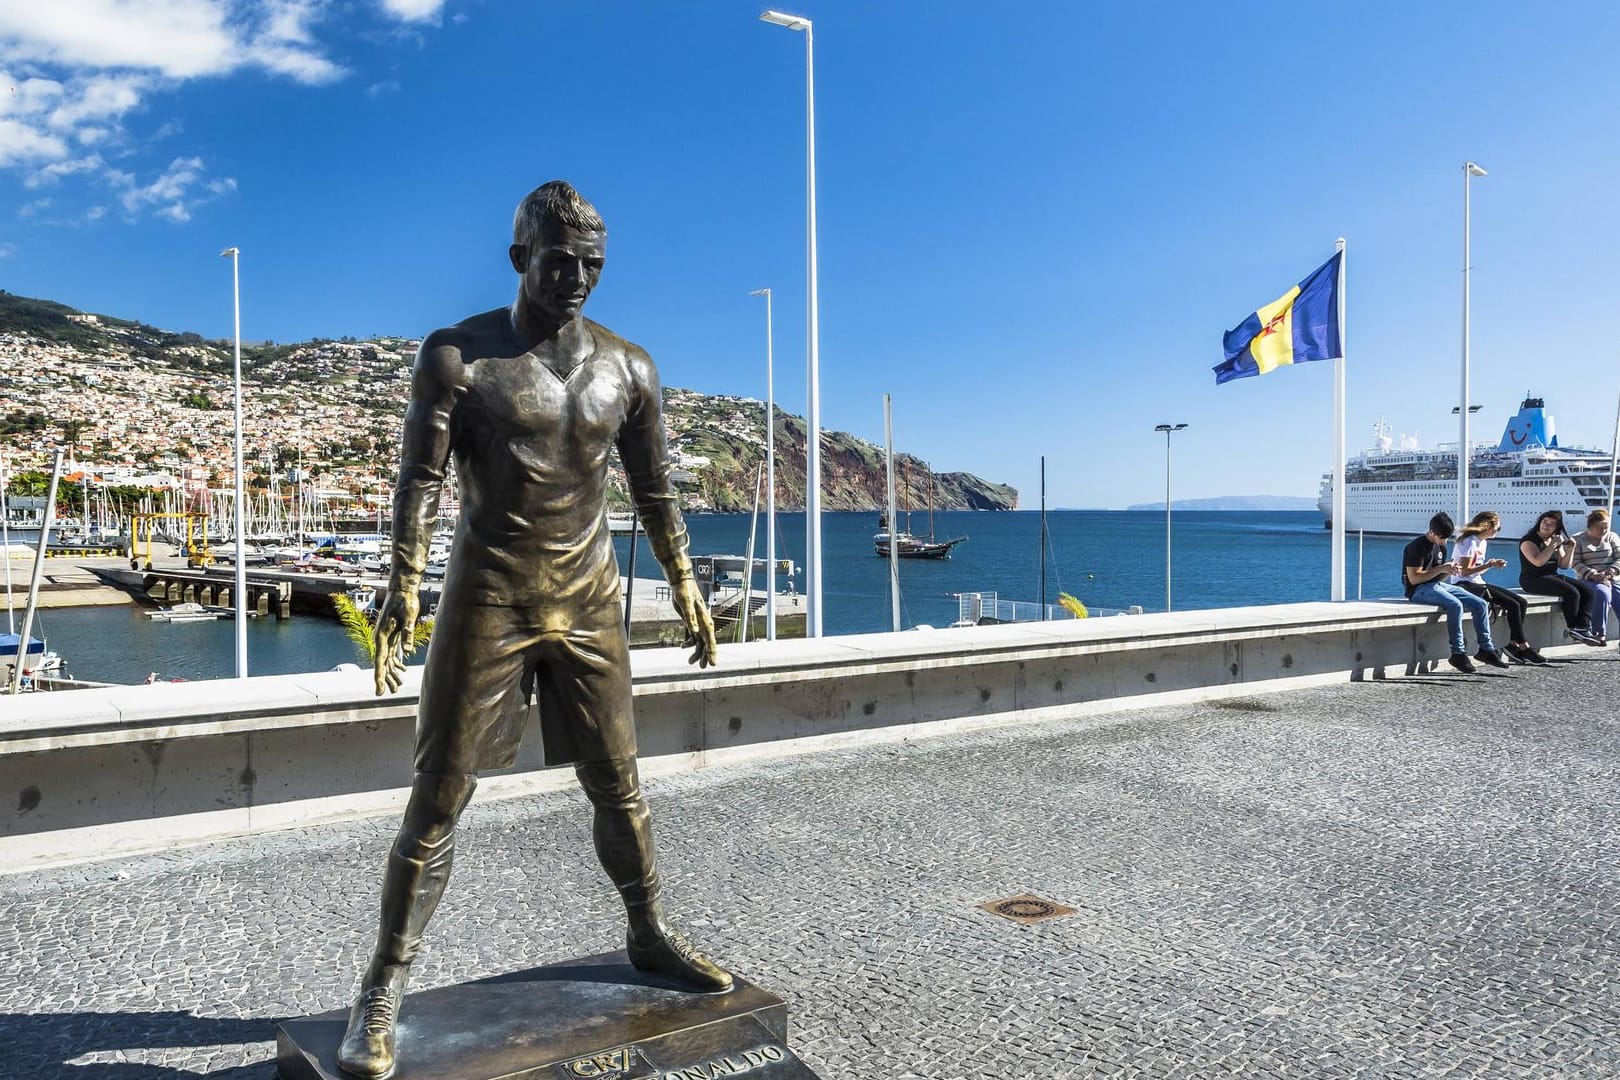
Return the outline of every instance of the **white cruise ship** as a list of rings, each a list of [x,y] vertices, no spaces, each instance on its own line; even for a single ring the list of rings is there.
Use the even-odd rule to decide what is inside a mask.
[[[1507,424],[1498,445],[1474,445],[1470,461],[1470,513],[1491,509],[1502,517],[1501,535],[1515,538],[1528,530],[1543,511],[1562,510],[1571,533],[1582,527],[1590,509],[1608,506],[1612,455],[1602,450],[1559,446],[1553,419],[1540,398],[1527,397]],[[1398,446],[1391,438],[1389,425],[1381,420],[1374,428],[1374,445],[1349,460],[1346,466],[1346,531],[1417,536],[1426,530],[1429,518],[1439,510],[1457,513],[1457,444],[1443,444],[1435,450],[1420,449],[1415,438],[1403,435]],[[1326,526],[1331,526],[1332,478],[1324,475],[1318,502]]]

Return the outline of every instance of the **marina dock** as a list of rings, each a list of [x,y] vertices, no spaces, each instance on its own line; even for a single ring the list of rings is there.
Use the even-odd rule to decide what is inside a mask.
[[[47,565],[38,604],[43,609],[127,604],[133,602],[153,604],[192,602],[229,606],[235,571],[230,566],[190,569],[182,557],[154,558],[152,570],[131,570],[126,559],[118,556],[76,560],[53,560]],[[387,578],[372,574],[298,571],[255,567],[248,571],[250,609],[271,617],[288,618],[301,614],[331,617],[331,596],[362,587],[386,592]],[[661,578],[637,578],[633,590],[621,576],[621,592],[629,592],[633,605],[630,633],[631,647],[678,645],[686,636],[670,597],[669,585]],[[802,637],[805,629],[804,597],[780,592],[775,598],[779,637]],[[717,592],[714,612],[721,641],[735,641],[738,598],[734,590]],[[749,641],[765,637],[764,594],[750,597]],[[15,606],[20,610],[25,601],[28,568],[13,566]],[[436,581],[423,588],[423,611],[431,611],[440,597]]]

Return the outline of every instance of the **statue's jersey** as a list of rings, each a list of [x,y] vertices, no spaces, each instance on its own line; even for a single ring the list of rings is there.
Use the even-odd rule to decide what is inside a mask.
[[[571,371],[553,367],[531,353],[470,356],[487,337],[479,324],[504,311],[476,317],[455,330],[470,330],[459,348],[424,341],[408,416],[395,526],[408,567],[425,566],[425,544],[431,537],[428,490],[442,483],[445,449],[454,456],[461,497],[461,511],[444,587],[446,602],[530,607],[544,629],[568,629],[577,616],[619,602],[619,576],[604,512],[610,452],[617,444],[633,496],[661,562],[670,556],[685,558],[685,535],[669,480],[669,464],[656,371],[646,353],[593,323],[584,323],[593,348]]]

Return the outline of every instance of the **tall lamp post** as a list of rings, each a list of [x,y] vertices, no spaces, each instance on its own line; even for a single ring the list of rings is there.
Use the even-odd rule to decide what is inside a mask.
[[[766,610],[766,640],[775,640],[776,630],[775,588],[776,584],[776,489],[774,467],[774,386],[773,363],[772,300],[771,288],[750,291],[749,296],[761,296],[765,298],[767,313],[767,394],[765,422],[767,513],[766,559],[768,566],[768,602]]]
[[[822,602],[820,493],[821,463],[820,446],[819,345],[815,150],[813,28],[811,19],[767,9],[760,17],[763,21],[804,33],[806,44],[807,111],[806,128],[807,150],[807,378],[808,382],[806,500],[806,637],[822,637]]]
[[[1157,424],[1154,430],[1165,434],[1166,452],[1165,462],[1166,466],[1165,525],[1166,531],[1165,556],[1165,572],[1166,612],[1172,611],[1171,568],[1171,440],[1172,433],[1185,429],[1188,425],[1184,423],[1173,424]]]
[[[234,399],[234,454],[235,478],[233,528],[235,552],[235,581],[233,595],[235,611],[235,670],[237,679],[247,678],[245,535],[245,494],[243,438],[243,409],[240,320],[239,248],[230,247],[221,252],[221,257],[231,257],[233,268],[234,365],[233,375]]]
[[[1463,167],[1465,180],[1462,285],[1462,335],[1459,420],[1458,469],[1458,528],[1466,525],[1469,520],[1470,406],[1470,199],[1472,178],[1487,176],[1486,170],[1469,160]]]

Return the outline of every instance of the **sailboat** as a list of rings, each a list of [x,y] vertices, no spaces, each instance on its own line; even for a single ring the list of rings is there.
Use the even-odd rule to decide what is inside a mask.
[[[968,540],[966,536],[941,541],[935,538],[933,526],[933,498],[932,473],[930,469],[929,478],[929,533],[926,539],[916,536],[905,530],[897,531],[892,530],[886,512],[880,514],[877,533],[873,537],[875,552],[878,556],[886,558],[890,555],[891,536],[897,558],[914,559],[949,559],[952,548]]]

